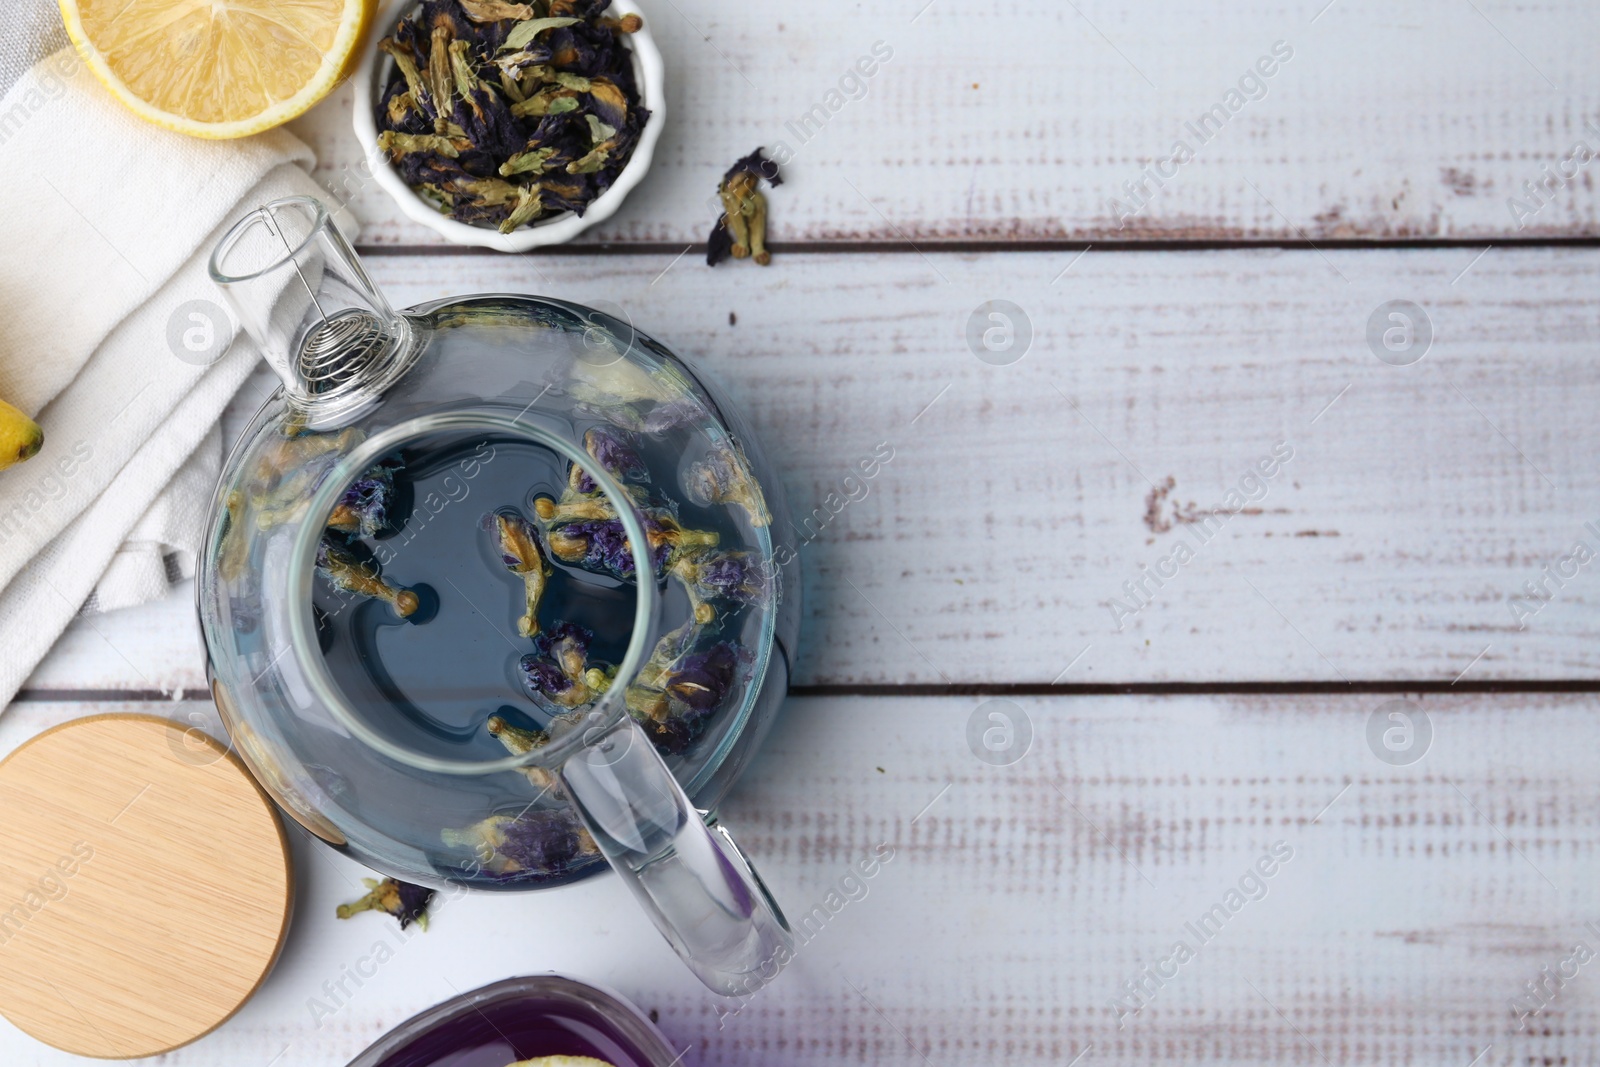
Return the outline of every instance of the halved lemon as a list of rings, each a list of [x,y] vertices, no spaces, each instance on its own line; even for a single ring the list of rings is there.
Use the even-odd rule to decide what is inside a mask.
[[[81,57],[117,98],[141,116],[164,127],[202,138],[234,138],[260,132],[300,115],[333,90],[351,64],[376,0],[59,0],[65,26]]]

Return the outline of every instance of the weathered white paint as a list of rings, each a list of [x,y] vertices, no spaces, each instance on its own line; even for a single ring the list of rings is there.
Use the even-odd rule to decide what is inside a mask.
[[[784,186],[771,197],[775,241],[941,241],[1195,239],[1479,238],[1600,235],[1595,167],[1569,164],[1577,179],[1530,216],[1515,216],[1506,201],[1566,159],[1575,142],[1600,152],[1600,88],[1592,74],[1592,43],[1600,33],[1600,10],[1585,0],[1557,0],[1541,5],[1440,0],[1397,7],[1379,0],[1248,0],[1244,3],[1009,0],[977,5],[941,0],[865,4],[828,0],[803,6],[660,0],[643,5],[667,64],[669,116],[651,174],[618,215],[581,239],[590,242],[701,243],[716,212],[709,203],[723,169],[756,146],[785,142],[794,153]],[[370,223],[364,242],[436,245],[438,236],[402,218],[390,198],[365,177],[344,91],[293,125],[319,157],[318,175]],[[1123,226],[1111,199],[1138,206],[1124,187],[1159,162],[1169,175]],[[1228,120],[1205,144],[1187,127],[1216,105]],[[893,55],[857,85],[851,71],[879,43]],[[827,117],[805,143],[788,127],[817,105]],[[1273,74],[1233,98],[1227,97],[1265,56]],[[1169,165],[1178,139],[1194,151],[1191,162]],[[843,79],[861,98],[829,97]],[[1272,59],[1274,43],[1294,54],[1285,64]]]
[[[498,288],[618,302],[639,327],[693,358],[737,397],[777,466],[799,518],[826,504],[860,457],[886,441],[896,453],[863,500],[843,508],[803,550],[807,622],[797,680],[805,684],[1423,679],[1592,678],[1600,673],[1600,561],[1582,569],[1536,614],[1509,601],[1581,539],[1600,549],[1600,491],[1595,344],[1600,335],[1600,251],[1444,249],[1435,251],[1019,254],[787,255],[770,267],[715,271],[669,257],[371,257],[371,270],[397,303]],[[188,604],[175,602],[78,624],[31,683],[32,688],[193,688],[204,684]],[[1423,360],[1405,368],[1380,363],[1365,342],[1369,315],[1396,297],[1425,305],[1437,336]],[[1032,350],[1009,367],[980,362],[963,337],[969,315],[987,298],[1011,299],[1032,319]],[[1219,505],[1280,441],[1295,451],[1259,502],[1228,520],[1207,544],[1174,515]],[[1181,545],[1195,553],[1160,589],[1142,576]],[[1129,617],[1123,585],[1144,580],[1155,601]],[[1175,486],[1150,516],[1150,496],[1171,478]]]
[[[895,857],[823,923],[779,983],[719,1025],[718,1003],[683,971],[613,878],[526,897],[461,897],[443,902],[431,931],[408,941],[318,1029],[309,1002],[384,939],[396,939],[388,919],[334,920],[334,904],[358,894],[361,869],[323,848],[298,850],[299,909],[283,960],[253,1002],[216,1034],[162,1061],[177,1067],[320,1067],[342,1063],[413,1011],[502,976],[556,969],[612,985],[659,1015],[689,1064],[1065,1064],[1093,1043],[1082,1063],[1467,1064],[1491,1043],[1480,1063],[1585,1062],[1600,1038],[1600,960],[1585,965],[1523,1033],[1508,1002],[1582,941],[1595,950],[1600,792],[1591,757],[1599,738],[1590,698],[1534,696],[1408,698],[1432,723],[1431,748],[1410,767],[1381,763],[1366,743],[1367,717],[1391,697],[1017,698],[1009,708],[980,708],[981,699],[794,699],[764,753],[722,813],[795,919],[812,912],[857,862],[887,843]],[[967,747],[968,720],[999,709],[1032,727],[1030,750],[1012,766],[986,766]],[[1218,903],[1278,840],[1294,852],[1205,944],[1185,927]],[[1125,982],[1167,956],[1181,939],[1196,952],[1120,1030],[1113,1002]],[[52,722],[109,706],[19,704],[0,719],[0,752]],[[0,1061],[19,1067],[76,1064],[0,1024]]]

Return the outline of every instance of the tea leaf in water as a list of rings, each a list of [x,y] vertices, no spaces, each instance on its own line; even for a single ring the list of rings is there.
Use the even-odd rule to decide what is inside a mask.
[[[425,932],[428,927],[427,907],[435,894],[434,890],[389,878],[380,881],[368,878],[363,880],[370,892],[356,901],[338,906],[336,914],[339,919],[347,919],[355,914],[366,911],[378,911],[397,917],[402,930],[414,922]]]

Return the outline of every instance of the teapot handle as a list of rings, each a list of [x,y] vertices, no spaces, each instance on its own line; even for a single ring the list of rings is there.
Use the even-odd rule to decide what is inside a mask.
[[[728,833],[696,810],[641,728],[627,714],[611,726],[594,728],[585,745],[568,758],[559,771],[569,796],[601,851],[687,965],[709,988],[728,996],[750,995],[770,981],[793,955],[794,939],[781,910]]]

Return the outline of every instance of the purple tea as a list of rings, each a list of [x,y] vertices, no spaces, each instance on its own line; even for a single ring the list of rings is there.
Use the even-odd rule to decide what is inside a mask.
[[[589,1057],[617,1067],[666,1067],[675,1057],[658,1033],[630,1006],[594,988],[556,976],[511,980],[459,997],[403,1024],[349,1067],[506,1067],[519,1061],[548,1056]]]

